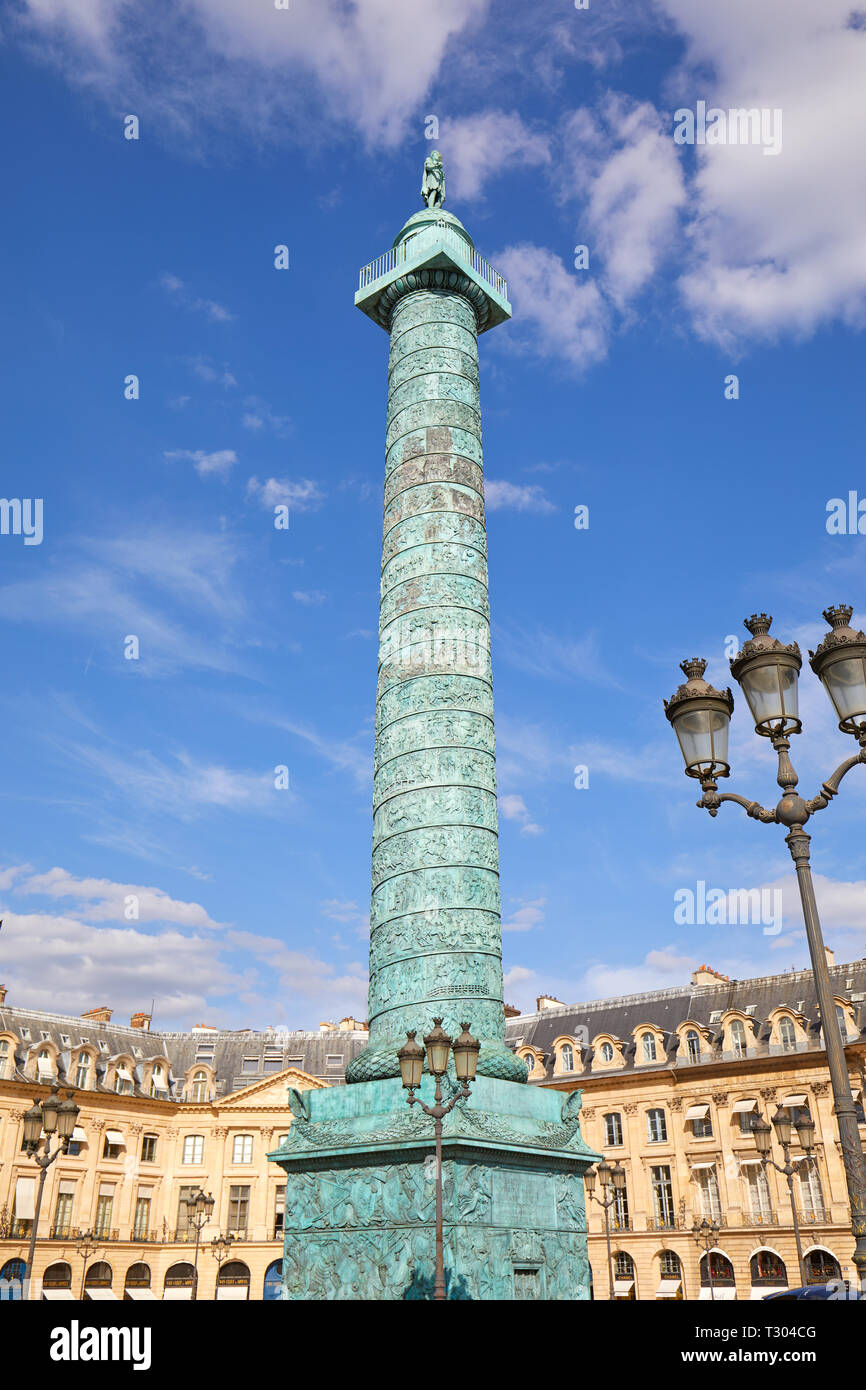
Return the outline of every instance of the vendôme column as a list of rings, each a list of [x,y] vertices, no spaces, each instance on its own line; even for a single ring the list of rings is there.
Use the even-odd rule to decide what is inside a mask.
[[[390,343],[375,760],[368,1046],[348,1068],[347,1081],[357,1082],[399,1075],[396,1053],[410,1027],[424,1034],[438,1014],[452,1034],[465,1018],[482,1042],[478,1073],[511,1080],[525,1080],[525,1065],[504,1046],[504,1034],[495,753],[477,335],[511,316],[504,281],[479,257],[461,221],[442,210],[443,176],[425,175],[425,210],[409,219],[386,256],[365,269],[355,303],[390,332]]]

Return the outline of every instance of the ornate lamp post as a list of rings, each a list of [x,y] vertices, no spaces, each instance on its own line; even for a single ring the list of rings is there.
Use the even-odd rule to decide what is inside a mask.
[[[65,1100],[60,1102],[58,1085],[54,1084],[49,1095],[41,1101],[35,1103],[25,1112],[23,1122],[24,1146],[28,1156],[34,1159],[40,1169],[25,1275],[25,1283],[28,1290],[34,1261],[39,1219],[47,1170],[61,1153],[67,1154],[80,1111],[72,1099],[74,1092],[70,1089]],[[52,1137],[56,1134],[59,1141],[57,1147],[51,1152]],[[43,1144],[45,1152],[39,1152]]]
[[[480,1042],[470,1034],[468,1022],[461,1023],[462,1033],[453,1041],[443,1029],[441,1017],[433,1019],[434,1027],[424,1039],[428,1068],[435,1078],[434,1106],[430,1107],[414,1094],[420,1084],[424,1062],[424,1049],[417,1043],[415,1030],[407,1032],[407,1040],[397,1053],[403,1085],[409,1092],[406,1098],[408,1105],[420,1104],[424,1113],[434,1119],[435,1150],[436,1216],[434,1301],[444,1301],[446,1297],[444,1270],[442,1152],[442,1120],[455,1106],[459,1100],[469,1098],[469,1085],[475,1078]],[[447,1104],[443,1104],[441,1081],[447,1069],[451,1051],[454,1057],[455,1073],[460,1086]]]
[[[704,1218],[699,1224],[696,1220],[692,1228],[692,1233],[698,1247],[705,1252],[707,1263],[707,1270],[711,1300],[715,1302],[715,1298],[711,1260],[711,1251],[717,1244],[719,1226],[715,1221]]]
[[[217,1292],[219,1289],[219,1282],[221,1266],[231,1252],[231,1247],[236,1237],[231,1233],[224,1235],[221,1234],[213,1239],[210,1243],[211,1253],[216,1260],[218,1268],[217,1279]]]
[[[605,1161],[598,1164],[597,1172],[589,1168],[584,1175],[585,1188],[589,1197],[604,1209],[604,1213],[610,1300],[614,1300],[614,1288],[610,1233],[610,1209],[618,1202],[618,1194],[624,1190],[626,1182],[626,1176],[624,1168],[620,1164],[612,1165]],[[600,1179],[604,1196],[600,1197],[595,1194],[596,1176]],[[608,1197],[608,1190],[612,1185],[613,1190]]]
[[[773,1117],[772,1124],[783,1152],[784,1164],[780,1165],[771,1157],[772,1131],[770,1124],[761,1119],[755,1123],[753,1130],[756,1146],[763,1165],[770,1164],[786,1177],[789,1191],[798,1261],[802,1285],[805,1286],[807,1282],[793,1182],[796,1166],[790,1160],[789,1149],[792,1138],[792,1128],[796,1128],[800,1144],[804,1154],[808,1157],[813,1147],[815,1128],[814,1122],[806,1116],[799,1118],[793,1126],[789,1116],[780,1105]]]
[[[829,805],[848,771],[866,761],[866,634],[849,626],[853,608],[843,605],[826,609],[823,615],[832,628],[810,658],[810,665],[827,690],[842,731],[856,737],[860,750],[840,764],[810,801],[797,794],[798,779],[789,756],[790,736],[801,732],[797,682],[802,661],[797,644],[784,645],[769,635],[771,617],[757,613],[744,622],[751,636],[731,665],[732,674],[741,685],[759,736],[769,738],[778,758],[777,780],[783,795],[775,808],[769,809],[738,795],[718,792],[716,778],[729,776],[727,742],[733,699],[730,690],[719,692],[702,680],[707,663],[697,658],[680,663],[687,679],[664,706],[683,753],[686,775],[701,781],[702,797],[696,804],[715,817],[722,802],[731,801],[743,807],[752,820],[786,826],[786,842],[795,865],[820,1012],[851,1211],[855,1249],[853,1257],[862,1288],[866,1286],[866,1171],[842,1038],[838,1026],[810,867],[810,837],[803,828],[813,814]]]
[[[210,1218],[215,1202],[213,1196],[205,1193],[200,1189],[190,1198],[186,1199],[187,1215],[189,1222],[195,1229],[194,1277],[191,1296],[191,1301],[195,1301],[197,1297],[198,1285],[198,1259],[201,1230]]]
[[[92,1232],[87,1232],[79,1235],[76,1239],[76,1253],[83,1258],[83,1264],[79,1300],[83,1300],[87,1265],[90,1259],[96,1252],[99,1245]]]

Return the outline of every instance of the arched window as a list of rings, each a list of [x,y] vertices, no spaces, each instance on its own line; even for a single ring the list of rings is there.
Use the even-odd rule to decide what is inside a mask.
[[[85,1278],[85,1297],[89,1297],[89,1290],[111,1289],[113,1275],[111,1267],[106,1261],[98,1261],[88,1268]]]
[[[40,1080],[53,1080],[55,1076],[55,1065],[52,1053],[47,1049],[43,1049],[39,1051],[37,1058],[37,1078]]]
[[[89,1089],[90,1085],[91,1056],[85,1052],[81,1052],[78,1056],[76,1074],[76,1089],[83,1090]]]
[[[225,1262],[220,1268],[217,1281],[217,1299],[247,1300],[249,1296],[250,1271],[247,1265],[241,1261],[233,1261]]]
[[[645,1062],[657,1060],[656,1045],[656,1040],[654,1034],[646,1031],[642,1036],[641,1040],[642,1044],[642,1057]]]
[[[750,1270],[752,1287],[771,1287],[782,1288],[787,1287],[788,1282],[786,1265],[774,1251],[768,1250],[761,1250],[753,1254],[750,1260]]]
[[[163,1296],[166,1301],[187,1300],[191,1299],[194,1271],[193,1264],[186,1262],[180,1262],[171,1266],[166,1273],[164,1281],[164,1292]]]
[[[784,1016],[780,1019],[779,1028],[779,1035],[782,1047],[786,1051],[796,1050],[796,1034],[793,1022],[789,1017]]]
[[[848,1026],[845,1012],[842,1006],[838,1004],[836,1006],[836,1015],[840,1033],[843,1043],[847,1038]]]
[[[162,1065],[157,1063],[152,1066],[151,1073],[151,1083],[150,1087],[151,1095],[158,1098],[167,1094],[167,1087],[164,1072]]]
[[[614,1057],[614,1048],[610,1042],[604,1042],[601,1046],[600,1053],[602,1061],[606,1063],[613,1061]]]
[[[690,1062],[695,1062],[700,1060],[701,1052],[700,1037],[696,1030],[691,1029],[686,1034],[686,1039],[688,1058]]]
[[[523,1054],[523,1059],[527,1068],[528,1075],[530,1078],[533,1074],[535,1066],[535,1059],[533,1055],[529,1053]]]
[[[21,1301],[23,1297],[23,1286],[26,1266],[22,1259],[13,1259],[6,1262],[0,1270],[0,1301]]]
[[[683,1296],[682,1281],[682,1269],[679,1257],[674,1251],[664,1250],[659,1253],[659,1266],[660,1282],[655,1296],[660,1299],[669,1299],[682,1300]]]
[[[733,1267],[729,1259],[718,1250],[711,1250],[709,1254],[709,1270],[708,1266],[708,1257],[706,1253],[701,1256],[700,1265],[700,1280],[702,1287],[709,1287],[711,1271],[713,1283],[730,1287],[735,1284]]]
[[[613,1112],[603,1115],[604,1129],[604,1145],[608,1147],[621,1146],[623,1142],[623,1130],[621,1113]]]
[[[205,1102],[208,1098],[208,1087],[207,1076],[204,1071],[197,1071],[193,1077],[191,1088],[191,1098],[193,1102]]]
[[[151,1284],[151,1269],[146,1263],[138,1262],[128,1268],[125,1278],[125,1299],[135,1300],[142,1297],[142,1290],[149,1291]]]
[[[561,1070],[565,1072],[572,1072],[574,1069],[574,1052],[572,1046],[566,1043],[561,1047],[559,1055],[560,1065]]]
[[[271,1264],[266,1271],[264,1279],[263,1298],[266,1302],[280,1299],[282,1282],[282,1267],[281,1262],[277,1261]]]
[[[808,1252],[804,1258],[807,1280],[808,1284],[819,1284],[841,1279],[841,1270],[838,1262],[831,1252],[823,1249],[815,1249]]]
[[[67,1262],[56,1262],[45,1269],[42,1281],[43,1290],[67,1290],[71,1289],[72,1274],[71,1267]]]
[[[615,1253],[613,1257],[614,1275],[614,1283],[613,1294],[616,1299],[634,1300],[635,1296],[635,1276],[634,1263],[628,1252],[620,1251]]]
[[[745,1057],[747,1044],[745,1025],[738,1019],[734,1019],[730,1026],[730,1035],[732,1051],[735,1058]]]

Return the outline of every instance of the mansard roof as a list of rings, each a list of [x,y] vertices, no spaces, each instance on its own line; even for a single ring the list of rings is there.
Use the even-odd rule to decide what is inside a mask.
[[[729,1060],[729,1054],[723,1051],[722,1016],[730,1009],[741,1011],[755,1021],[756,1037],[749,1039],[748,1056],[773,1055],[782,1049],[770,1044],[770,1013],[780,1005],[805,1016],[807,1039],[804,1049],[821,1047],[819,1013],[811,969],[743,980],[724,980],[699,986],[690,985],[540,1010],[506,1019],[506,1042],[516,1051],[526,1045],[545,1054],[545,1080],[554,1080],[554,1041],[568,1035],[581,1042],[584,1063],[592,1063],[591,1040],[603,1033],[625,1040],[626,1071],[645,1074],[686,1060],[680,1052],[676,1027],[688,1019],[709,1029],[715,1060]],[[861,1037],[866,1036],[866,959],[829,966],[832,990],[838,998],[851,1000],[854,1018]],[[660,1049],[655,1064],[637,1060],[633,1029],[649,1022],[665,1033],[665,1050]]]

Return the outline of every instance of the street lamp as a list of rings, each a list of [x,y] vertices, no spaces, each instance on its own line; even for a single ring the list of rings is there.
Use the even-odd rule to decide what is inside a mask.
[[[696,658],[681,664],[687,680],[665,704],[665,712],[676,733],[685,762],[686,775],[699,779],[703,794],[697,804],[715,818],[722,802],[731,801],[743,807],[751,820],[786,826],[786,842],[795,866],[820,1013],[851,1212],[855,1249],[853,1257],[862,1287],[866,1287],[866,1169],[841,1033],[835,1022],[835,1008],[810,867],[810,837],[803,828],[813,814],[829,806],[847,772],[866,761],[866,633],[850,628],[851,606],[843,605],[826,609],[823,615],[831,627],[809,661],[827,691],[842,731],[856,737],[860,750],[840,764],[810,801],[797,793],[798,778],[789,757],[790,736],[802,732],[796,691],[802,657],[796,644],[785,645],[770,636],[771,617],[761,612],[744,621],[751,636],[729,666],[742,688],[758,734],[769,739],[778,759],[777,781],[783,795],[773,810],[733,793],[718,794],[716,777],[728,777],[727,734],[734,701],[729,689],[721,694],[702,679],[707,663]]]
[[[711,1301],[715,1301],[714,1287],[711,1260],[711,1251],[716,1247],[719,1228],[718,1223],[711,1219],[704,1218],[699,1224],[696,1219],[692,1227],[692,1234],[699,1249],[703,1249],[707,1262],[707,1270]]]
[[[626,1181],[625,1169],[619,1164],[613,1165],[603,1160],[597,1167],[597,1172],[591,1168],[587,1170],[584,1176],[585,1189],[589,1197],[604,1209],[605,1228],[609,1285],[609,1299],[613,1301],[614,1295],[610,1233],[610,1208],[617,1204],[619,1194],[625,1189]],[[596,1176],[600,1179],[604,1194],[602,1198],[595,1195]],[[608,1190],[612,1185],[613,1190],[608,1197]]]
[[[210,1218],[215,1202],[213,1196],[205,1193],[200,1189],[185,1201],[188,1222],[195,1228],[195,1235],[194,1277],[191,1298],[192,1302],[197,1299],[198,1283],[198,1258],[201,1230]]]
[[[79,1301],[83,1301],[87,1265],[90,1259],[97,1251],[99,1245],[92,1232],[80,1233],[76,1238],[76,1253],[83,1258],[83,1263]]]
[[[757,1149],[763,1166],[770,1164],[786,1177],[790,1199],[801,1284],[805,1286],[807,1282],[793,1182],[796,1166],[790,1160],[789,1149],[792,1139],[792,1129],[796,1129],[800,1144],[807,1159],[814,1145],[815,1124],[808,1115],[801,1116],[792,1124],[788,1110],[780,1106],[772,1118],[772,1126],[761,1118],[752,1126]],[[777,1163],[771,1156],[773,1128],[783,1152],[784,1164]]]
[[[236,1237],[230,1233],[225,1235],[220,1234],[210,1242],[211,1253],[217,1262],[218,1269],[216,1286],[218,1295],[221,1266],[231,1252],[231,1247]]]
[[[69,1090],[66,1100],[61,1102],[56,1082],[47,1097],[31,1106],[24,1114],[23,1125],[24,1148],[28,1156],[36,1162],[40,1169],[25,1275],[25,1286],[28,1290],[34,1261],[39,1219],[47,1170],[60,1155],[67,1153],[80,1111],[72,1099],[73,1091]],[[56,1133],[59,1143],[51,1152],[51,1139]],[[39,1152],[44,1143],[44,1152]]]
[[[436,1192],[436,1219],[434,1301],[446,1300],[444,1269],[442,1166],[442,1120],[455,1106],[459,1100],[469,1098],[469,1085],[475,1078],[480,1042],[469,1033],[469,1022],[461,1023],[462,1032],[453,1041],[443,1029],[441,1017],[433,1020],[433,1029],[424,1038],[428,1068],[435,1078],[434,1106],[430,1107],[414,1094],[420,1084],[424,1063],[424,1049],[416,1042],[416,1030],[407,1032],[407,1040],[397,1053],[403,1086],[409,1093],[406,1098],[408,1105],[420,1104],[424,1113],[434,1119],[436,1166],[435,1176]],[[442,1077],[446,1072],[451,1052],[454,1058],[455,1073],[460,1086],[446,1105],[442,1103]]]

